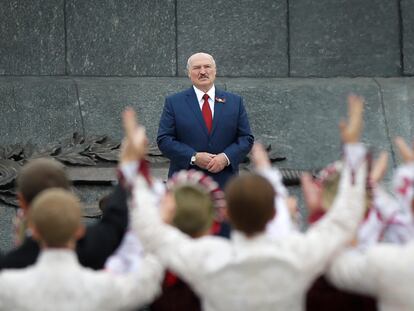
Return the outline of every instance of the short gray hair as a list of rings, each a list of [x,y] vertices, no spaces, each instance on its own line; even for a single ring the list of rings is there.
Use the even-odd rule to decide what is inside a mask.
[[[198,54],[202,54],[206,55],[211,58],[213,64],[216,68],[216,63],[212,55],[209,54],[204,52],[198,52],[193,54],[188,58],[186,67],[187,73],[190,69],[190,61],[192,57]]]

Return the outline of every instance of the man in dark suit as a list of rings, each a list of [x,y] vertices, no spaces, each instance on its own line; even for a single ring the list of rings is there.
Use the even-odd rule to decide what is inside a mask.
[[[127,192],[121,185],[117,185],[109,197],[101,219],[96,223],[87,227],[84,237],[79,240],[76,246],[76,251],[80,263],[84,266],[90,267],[94,269],[102,269],[106,260],[115,250],[119,245],[126,230],[128,223]],[[49,159],[37,159],[30,162],[22,168],[19,174],[17,182],[18,198],[20,207],[26,215],[30,206],[36,196],[44,190],[51,188],[59,188],[69,190],[71,185],[62,166],[59,162]],[[7,253],[4,256],[0,261],[0,268],[23,268],[31,265],[35,263],[40,251],[39,244],[27,233],[21,245]]]
[[[254,138],[251,132],[245,108],[241,97],[215,88],[214,83],[216,75],[216,65],[212,56],[205,53],[196,53],[189,58],[187,64],[188,75],[193,84],[191,88],[166,98],[164,109],[160,121],[157,140],[158,146],[162,153],[171,160],[168,177],[180,170],[193,168],[200,170],[213,177],[219,184],[222,189],[230,177],[238,173],[238,166],[250,150],[253,144]]]

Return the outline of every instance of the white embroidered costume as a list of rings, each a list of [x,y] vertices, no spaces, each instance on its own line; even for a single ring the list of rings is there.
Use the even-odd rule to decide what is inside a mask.
[[[401,208],[399,213],[393,215],[395,229],[390,230],[391,238],[394,243],[409,243],[405,245],[377,244],[364,251],[352,249],[345,251],[333,261],[328,273],[328,277],[337,287],[371,295],[377,297],[378,304],[381,311],[405,311],[414,310],[414,296],[412,292],[414,285],[414,271],[412,267],[414,259],[414,250],[412,212],[412,205],[414,194],[414,164],[401,165],[397,170],[394,179],[395,193]]]

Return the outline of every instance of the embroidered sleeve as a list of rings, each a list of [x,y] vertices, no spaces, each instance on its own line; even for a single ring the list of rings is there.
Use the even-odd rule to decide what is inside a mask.
[[[268,224],[266,228],[266,232],[272,237],[281,237],[293,232],[297,231],[298,225],[294,220],[288,206],[287,205],[288,191],[282,181],[282,176],[280,172],[277,168],[272,167],[265,169],[261,169],[257,171],[260,175],[266,178],[272,185],[275,191],[275,197],[274,201],[276,212],[275,217]]]

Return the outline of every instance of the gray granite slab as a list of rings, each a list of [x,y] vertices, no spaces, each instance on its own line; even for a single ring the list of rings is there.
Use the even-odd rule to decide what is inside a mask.
[[[99,185],[77,184],[73,189],[74,193],[80,198],[83,205],[95,205],[100,200],[104,197],[108,195],[112,192],[113,186],[111,185]]]
[[[84,184],[79,184],[72,188],[74,192],[80,199],[82,206],[84,209],[84,216],[82,219],[84,224],[89,225],[93,224],[97,221],[99,221],[99,219],[102,214],[99,208],[99,204],[100,200],[107,196],[111,194],[113,187],[112,185]],[[85,217],[85,215],[94,216],[92,217]]]
[[[166,96],[185,89],[191,86],[189,80],[185,78],[180,79],[154,78],[96,78],[94,79],[76,79],[79,86],[80,100],[86,133],[90,135],[93,134],[106,134],[116,139],[120,140],[123,136],[123,131],[121,121],[121,114],[125,107],[130,106],[134,107],[141,123],[146,126],[147,134],[151,142],[155,142],[157,132],[160,118]]]
[[[387,120],[387,128],[392,141],[397,135],[402,137],[408,142],[406,143],[412,142],[414,135],[414,128],[413,124],[414,116],[414,80],[410,78],[390,78],[386,79],[377,79],[382,91],[383,97],[384,109]],[[392,149],[396,151],[394,161],[395,159],[398,164],[400,159],[396,150],[395,145]]]
[[[71,135],[74,131],[82,132],[82,126],[79,109],[76,96],[75,84],[70,79],[52,78],[8,78],[4,77],[0,79],[0,113],[2,120],[0,124],[0,144],[24,143],[30,141],[33,143],[44,144],[57,141],[60,137]]]
[[[91,1],[73,0],[66,0],[67,26],[68,72],[73,75],[136,76],[175,76],[176,70],[175,23],[175,0],[145,0],[141,1],[129,0],[118,1],[108,0]]]
[[[245,1],[229,0],[197,1],[189,0],[177,0],[177,28],[178,74],[181,76],[185,75],[185,68],[188,57],[195,52],[203,51],[212,54],[215,58],[218,68],[218,75],[225,76],[250,76],[254,77],[287,76],[288,72],[287,51],[287,30],[286,17],[287,9],[285,1],[249,0]]]
[[[414,14],[413,16],[414,8],[414,0],[401,0],[402,29],[403,31],[402,37],[403,39],[402,45],[403,51],[402,49],[403,56],[404,70],[404,74],[410,75],[414,75]]]
[[[354,0],[317,0],[303,1],[289,1],[290,65],[290,75],[298,77],[311,76],[325,77],[338,76],[399,76],[401,71],[400,56],[398,0],[385,1],[381,0],[370,0],[366,1]],[[404,13],[411,14],[413,10]]]
[[[13,220],[16,214],[16,209],[12,207],[6,205],[0,202],[0,252],[6,252],[13,248],[14,244],[14,233]]]
[[[243,95],[253,131],[256,138],[270,142],[277,154],[288,157],[286,161],[279,162],[280,167],[308,169],[320,168],[339,158],[341,150],[338,126],[339,119],[346,116],[347,106],[346,99],[348,94],[352,92],[364,96],[366,101],[364,120],[365,120],[365,130],[362,139],[374,147],[375,152],[381,149],[389,151],[389,141],[387,136],[379,88],[372,79],[359,78],[353,79],[337,79],[233,79],[226,82],[227,90]]]
[[[0,75],[53,75],[65,73],[65,41],[63,7],[64,0],[52,0],[48,1],[0,1]]]

